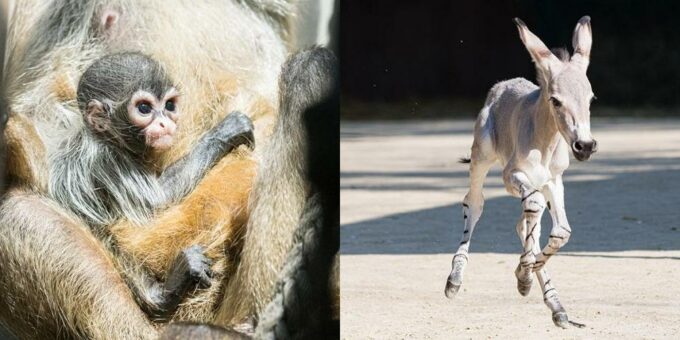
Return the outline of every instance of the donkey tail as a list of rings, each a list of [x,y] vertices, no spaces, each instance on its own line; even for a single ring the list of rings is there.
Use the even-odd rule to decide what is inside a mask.
[[[471,163],[471,158],[469,157],[461,157],[458,162],[462,164],[467,164]]]

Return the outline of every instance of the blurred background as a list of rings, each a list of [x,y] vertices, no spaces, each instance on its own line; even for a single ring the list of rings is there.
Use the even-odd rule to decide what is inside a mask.
[[[373,119],[474,117],[483,104],[488,89],[497,81],[521,76],[535,81],[534,68],[511,19],[518,16],[550,47],[566,47],[572,52],[571,37],[577,20],[584,15],[591,15],[594,40],[589,75],[597,99],[592,108],[592,116],[680,116],[680,27],[677,20],[680,15],[680,1],[542,1],[538,0],[490,1],[468,1],[346,0],[341,2],[341,23],[340,52],[342,63],[342,118],[347,119]]]

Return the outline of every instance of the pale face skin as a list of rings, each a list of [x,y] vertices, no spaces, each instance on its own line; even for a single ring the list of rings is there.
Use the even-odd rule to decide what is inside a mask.
[[[180,115],[178,104],[179,94],[175,88],[171,88],[159,99],[154,95],[146,91],[140,90],[134,93],[127,107],[128,116],[130,123],[141,129],[145,139],[145,144],[149,147],[156,150],[164,150],[170,147],[173,143],[178,120]]]
[[[579,160],[589,159],[590,155],[583,155],[578,151],[582,151],[583,145],[593,144],[589,147],[595,152],[597,149],[597,143],[593,138],[590,131],[590,105],[595,97],[585,72],[578,72],[571,69],[576,67],[574,65],[566,64],[558,75],[552,79],[549,89],[549,95],[552,112],[554,113],[559,131],[565,139],[574,153],[574,156]]]

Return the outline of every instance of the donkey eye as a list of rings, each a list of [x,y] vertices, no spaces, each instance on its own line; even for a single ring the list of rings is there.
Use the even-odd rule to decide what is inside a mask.
[[[550,101],[555,108],[558,108],[562,106],[562,104],[559,100],[554,97],[552,97],[551,96]]]

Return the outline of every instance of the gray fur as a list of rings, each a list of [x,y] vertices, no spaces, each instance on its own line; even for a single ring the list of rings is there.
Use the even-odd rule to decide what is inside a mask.
[[[285,140],[287,143],[272,143],[264,150],[265,156],[259,165],[257,175],[258,185],[251,195],[251,216],[248,222],[241,262],[225,296],[227,302],[219,312],[219,317],[230,319],[235,315],[257,313],[264,308],[276,284],[276,279],[285,261],[289,249],[294,246],[292,235],[297,227],[311,188],[305,177],[307,162],[307,137],[303,127],[303,113],[329,95],[334,88],[333,83],[324,78],[333,67],[334,59],[328,50],[318,48],[300,52],[290,57],[284,65],[279,82],[280,89],[279,118],[272,137],[273,140]],[[275,253],[269,244],[272,239],[287,246],[278,248]],[[256,304],[243,303],[242,296],[267,297],[252,299]],[[276,218],[278,209],[287,213]],[[223,308],[232,304],[237,308]],[[233,286],[240,288],[231,290]]]
[[[53,165],[50,170],[49,192],[51,197],[81,217],[97,231],[112,224],[123,216],[140,225],[146,222],[153,212],[154,208],[167,200],[156,176],[133,159],[110,146],[97,140],[90,131],[83,130],[67,142],[52,157],[50,161]]]
[[[168,200],[156,176],[144,161],[145,145],[139,129],[134,129],[127,117],[127,105],[133,93],[138,90],[145,90],[159,97],[173,85],[156,61],[137,53],[125,53],[105,56],[99,59],[84,72],[79,83],[77,95],[79,107],[84,114],[88,103],[94,99],[107,105],[111,127],[105,132],[97,132],[90,128],[83,129],[63,144],[51,157],[49,188],[50,196],[83,218],[101,234],[101,227],[112,225],[117,219],[124,217],[140,225],[150,217],[154,209]]]
[[[127,117],[127,106],[133,93],[139,90],[145,90],[159,98],[174,85],[157,62],[139,53],[129,52],[102,57],[86,70],[80,80],[77,95],[79,108],[84,112],[89,101],[96,100],[107,105],[111,126],[106,132],[100,132],[88,127],[81,130],[53,153],[50,158],[50,169],[49,192],[51,197],[74,212],[103,235],[101,228],[112,225],[118,219],[125,218],[141,226],[151,217],[154,210],[169,202],[177,202],[190,192],[204,175],[215,163],[239,144],[252,143],[252,124],[249,118],[239,113],[231,114],[200,140],[195,149],[167,169],[158,177],[146,160],[147,149],[140,129],[130,123]]]
[[[79,106],[85,116],[88,103],[98,101],[106,106],[105,112],[111,124],[106,131],[96,131],[88,124],[73,137],[67,140],[51,157],[49,188],[50,197],[86,221],[100,239],[109,238],[108,228],[122,217],[141,227],[151,218],[155,210],[171,201],[176,201],[188,194],[214,163],[240,144],[252,139],[252,124],[246,116],[238,113],[230,115],[219,125],[206,135],[189,154],[168,168],[159,178],[146,161],[145,144],[141,131],[128,120],[127,107],[133,93],[140,90],[153,94],[160,99],[166,91],[175,87],[157,62],[139,53],[124,53],[104,56],[85,71],[80,81],[77,94]],[[195,251],[181,255],[166,275],[167,279],[163,285],[122,253],[117,257],[117,261],[124,270],[124,276],[140,305],[151,317],[160,319],[170,317],[191,286],[185,282],[193,280],[188,269],[195,269],[197,278],[208,269],[203,253]]]
[[[90,100],[95,99],[103,102],[108,100],[117,106],[124,105],[130,100],[130,96],[137,90],[143,90],[155,95],[159,98],[168,90],[175,86],[172,80],[158,63],[149,57],[137,52],[124,52],[108,55],[98,59],[83,73],[79,82],[77,97],[79,109],[83,112]],[[118,119],[127,119],[122,116]]]
[[[550,50],[560,61],[565,62],[569,62],[571,56],[569,52],[566,48],[562,47],[558,48],[554,48]]]
[[[307,133],[308,156],[306,163],[306,177],[311,186],[301,217],[294,234],[294,244],[280,273],[275,295],[259,316],[259,322],[256,331],[256,339],[286,339],[331,338],[339,332],[337,319],[333,323],[331,314],[332,287],[336,282],[330,282],[332,264],[339,247],[339,182],[337,170],[339,166],[339,126],[337,72],[335,59],[328,50],[318,48],[298,54],[287,64],[285,80],[292,82],[287,88],[294,89],[296,84],[306,91],[312,90],[303,84],[313,83],[322,84],[319,88],[331,90],[302,97],[317,98],[318,102],[310,102],[300,105],[297,109],[304,109],[304,123]]]
[[[118,51],[139,50],[168,63],[174,77],[195,90],[194,98],[203,100],[198,107],[206,112],[191,112],[193,124],[183,143],[187,147],[199,139],[199,133],[217,124],[226,112],[243,111],[262,106],[260,99],[273,108],[266,111],[261,121],[265,126],[276,117],[279,88],[276,84],[281,66],[288,52],[286,42],[281,37],[281,28],[271,23],[288,21],[293,10],[282,17],[272,17],[261,7],[243,6],[235,1],[188,2],[181,0],[155,0],[145,1],[123,0],[24,0],[16,2],[10,25],[7,67],[7,95],[12,112],[26,117],[37,130],[40,140],[20,141],[21,145],[30,146],[43,142],[48,155],[55,153],[84,126],[76,101],[68,91],[87,67],[104,54]],[[0,219],[0,285],[0,322],[22,338],[156,339],[159,325],[153,325],[139,308],[119,271],[139,268],[112,265],[122,259],[91,235],[86,225],[44,194],[15,184],[2,204]],[[262,249],[275,249],[265,257],[274,257],[288,249],[280,241],[291,235],[290,226],[296,226],[299,210],[295,210],[304,183],[296,180],[295,168],[287,172],[289,160],[276,153],[299,135],[298,131],[283,131],[272,137],[263,128],[261,145],[272,145],[271,152],[254,151],[266,163],[280,165],[280,171],[257,181],[253,189],[273,197],[258,202],[263,243],[257,245]],[[219,319],[214,309],[231,309],[221,297],[199,293],[194,300],[205,299],[206,312],[187,301],[180,318],[225,324],[230,320]],[[98,10],[105,7],[120,10],[124,38],[104,36],[97,28]],[[235,94],[214,87],[232,79],[238,84]],[[272,293],[266,290],[256,296],[242,295],[236,299],[266,301]],[[250,259],[250,266],[263,267],[272,262]],[[284,229],[276,233],[285,237],[273,237],[265,225]],[[53,163],[35,169],[42,175]],[[55,84],[63,84],[64,93],[55,91]],[[56,23],[45,29],[48,19]]]
[[[503,167],[503,179],[506,189],[512,196],[520,198],[523,211],[516,228],[524,249],[515,272],[519,294],[527,296],[532,286],[534,271],[539,280],[546,305],[552,310],[554,323],[561,328],[570,324],[543,265],[569,240],[571,230],[566,216],[562,175],[569,165],[569,148],[578,160],[586,160],[598,149],[590,131],[590,103],[593,93],[586,74],[592,40],[589,17],[583,17],[576,26],[573,39],[575,53],[571,58],[565,50],[550,51],[540,39],[531,32],[521,20],[515,19],[520,37],[536,66],[538,86],[526,79],[518,78],[503,81],[493,86],[476,121],[470,163],[470,189],[463,200],[464,231],[457,251],[452,260],[452,269],[446,283],[445,294],[451,299],[458,293],[468,261],[470,243],[473,231],[482,214],[484,202],[482,191],[484,180],[491,166],[498,161]],[[553,223],[547,245],[541,250],[539,243],[541,215],[548,205]]]

